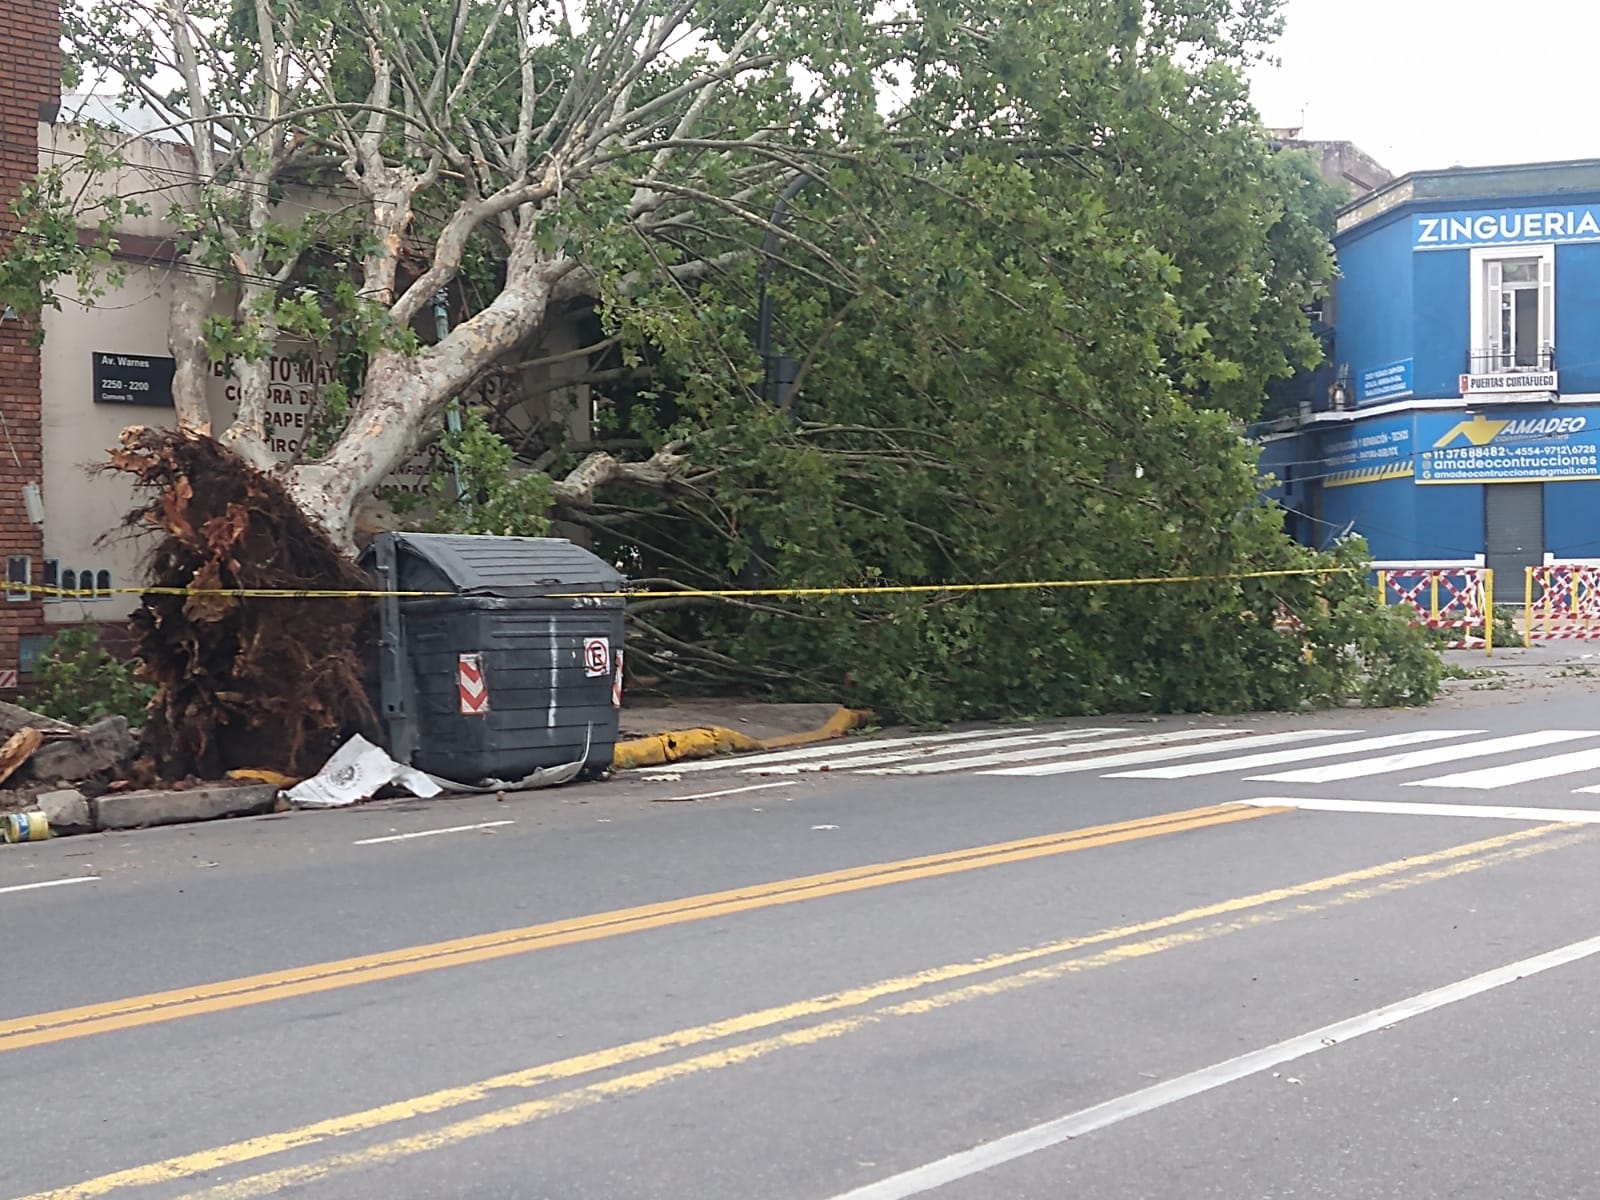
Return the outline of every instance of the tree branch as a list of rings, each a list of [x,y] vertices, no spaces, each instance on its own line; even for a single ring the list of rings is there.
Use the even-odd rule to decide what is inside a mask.
[[[561,480],[553,481],[552,496],[557,503],[571,508],[585,508],[592,505],[595,494],[600,488],[617,483],[627,483],[657,489],[666,489],[681,480],[687,457],[677,452],[685,443],[675,442],[667,445],[643,462],[627,462],[618,460],[604,452],[593,454]]]

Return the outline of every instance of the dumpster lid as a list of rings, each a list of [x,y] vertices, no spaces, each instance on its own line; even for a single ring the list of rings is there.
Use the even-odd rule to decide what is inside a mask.
[[[601,558],[565,539],[548,538],[408,533],[383,533],[379,539],[392,539],[399,569],[398,591],[453,590],[462,594],[501,597],[531,597],[577,593],[620,591],[625,577]],[[375,552],[375,545],[362,558],[370,562]]]

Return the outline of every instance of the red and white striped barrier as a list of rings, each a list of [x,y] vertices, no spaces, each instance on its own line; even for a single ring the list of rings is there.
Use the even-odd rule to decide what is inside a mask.
[[[1524,636],[1525,644],[1550,640],[1600,640],[1600,564],[1576,563],[1552,563],[1541,567],[1528,567],[1526,582]]]
[[[1459,636],[1449,643],[1450,648],[1492,650],[1493,570],[1476,566],[1442,567],[1400,567],[1378,570],[1378,587],[1385,603],[1410,607],[1415,613],[1415,622],[1429,628],[1461,631]]]

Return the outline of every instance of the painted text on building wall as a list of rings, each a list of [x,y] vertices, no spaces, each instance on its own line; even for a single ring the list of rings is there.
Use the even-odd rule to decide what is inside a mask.
[[[332,363],[303,354],[280,354],[267,359],[268,381],[264,419],[268,445],[273,454],[284,462],[297,460],[316,421],[321,401],[321,389],[335,380]],[[386,479],[383,487],[416,495],[427,491],[440,450],[430,444],[396,467]],[[212,367],[228,412],[236,412],[241,392],[225,361]]]
[[[1419,251],[1528,243],[1600,241],[1600,205],[1579,208],[1517,209],[1418,215],[1413,218],[1413,249]]]
[[[1406,359],[1360,372],[1358,379],[1357,398],[1359,402],[1367,402],[1405,397],[1413,395],[1413,359]]]

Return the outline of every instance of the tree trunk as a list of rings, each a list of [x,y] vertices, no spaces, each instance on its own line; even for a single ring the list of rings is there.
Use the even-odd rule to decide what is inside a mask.
[[[231,373],[237,387],[238,399],[235,417],[218,440],[247,464],[257,470],[270,471],[278,465],[268,443],[266,431],[266,404],[271,383],[269,358],[248,359],[235,360],[231,365]]]
[[[177,426],[184,432],[210,436],[212,427],[208,396],[211,362],[204,336],[204,322],[211,313],[218,293],[215,274],[200,271],[187,255],[173,273],[168,342],[175,364],[173,396]]]
[[[432,418],[472,379],[524,342],[546,318],[553,285],[571,266],[565,262],[547,262],[525,271],[521,282],[509,284],[486,308],[451,331],[442,341],[415,356],[385,349],[370,358],[360,400],[343,434],[321,461],[289,468],[284,482],[292,499],[340,548],[354,552],[354,516],[359,505],[417,447]]]

